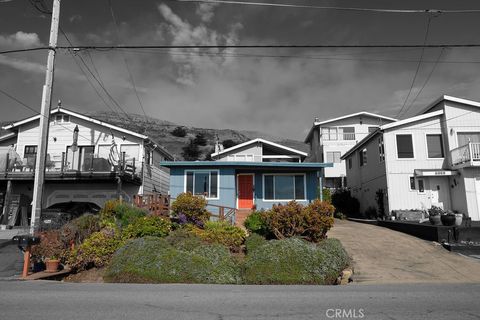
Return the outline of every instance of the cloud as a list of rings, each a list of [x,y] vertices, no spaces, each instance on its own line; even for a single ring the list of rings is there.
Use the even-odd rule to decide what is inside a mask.
[[[26,72],[40,73],[44,73],[45,71],[45,65],[38,63],[21,60],[0,55],[0,64]]]
[[[196,13],[199,17],[200,15],[201,20],[206,23],[210,22],[214,16],[214,9],[220,4],[216,3],[201,3],[197,6]]]
[[[242,29],[242,25],[238,23],[231,24],[227,33],[222,34],[208,27],[202,22],[197,26],[193,26],[188,22],[183,20],[177,15],[166,4],[161,4],[158,8],[166,23],[161,26],[166,29],[166,33],[170,36],[172,45],[204,45],[208,46],[227,45],[233,45],[238,43],[238,32]],[[177,69],[177,82],[186,85],[194,85],[196,76],[200,70],[204,69],[217,70],[232,60],[226,54],[234,53],[234,49],[226,49],[214,48],[206,50],[197,48],[196,49],[182,50],[174,49],[170,50],[171,59],[176,63]],[[200,13],[203,22],[206,15],[206,9]]]
[[[25,48],[38,46],[42,45],[37,33],[26,33],[22,31],[17,32],[9,35],[0,35],[0,47],[5,48]]]

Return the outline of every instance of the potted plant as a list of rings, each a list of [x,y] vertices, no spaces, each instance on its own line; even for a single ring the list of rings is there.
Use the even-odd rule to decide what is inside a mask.
[[[444,226],[453,226],[455,223],[456,218],[454,213],[450,211],[446,211],[448,212],[443,212],[445,213],[441,215],[441,221]]]
[[[65,247],[60,239],[60,235],[59,231],[55,230],[49,230],[51,231],[42,232],[40,235],[40,244],[32,246],[32,253],[33,261],[43,261],[46,266],[46,272],[55,272],[58,270],[60,263],[59,257],[64,253]]]
[[[442,224],[441,220],[441,216],[444,212],[442,208],[436,206],[432,206],[428,211],[429,216],[429,220],[432,225],[440,225]]]
[[[461,226],[463,219],[463,214],[456,212],[455,213],[455,226]]]

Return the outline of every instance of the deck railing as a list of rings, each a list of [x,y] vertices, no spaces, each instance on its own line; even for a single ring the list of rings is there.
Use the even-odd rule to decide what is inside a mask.
[[[458,165],[462,164],[469,163],[473,165],[473,161],[474,162],[480,161],[480,143],[474,143],[470,142],[463,146],[456,148],[451,151],[452,165]]]
[[[137,179],[142,177],[143,163],[136,161],[136,159],[125,159],[125,154],[123,153],[115,165],[112,165],[108,159],[92,155],[84,158],[73,163],[67,157],[65,151],[60,155],[51,157],[48,153],[45,166],[46,174],[58,174],[62,175],[90,173],[117,173]],[[35,174],[36,156],[29,156],[22,159],[15,153],[10,152],[0,153],[0,173],[13,176],[19,175],[20,176],[31,175]]]

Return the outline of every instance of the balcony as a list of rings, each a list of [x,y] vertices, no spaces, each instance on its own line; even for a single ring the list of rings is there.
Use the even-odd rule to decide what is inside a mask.
[[[459,168],[459,167],[463,167],[480,166],[480,143],[473,143],[471,142],[466,145],[456,148],[451,151],[452,162],[452,166]]]
[[[126,160],[124,154],[116,165],[111,165],[108,159],[92,155],[79,159],[68,159],[64,152],[59,156],[52,157],[48,153],[45,168],[45,180],[113,180],[120,176],[124,180],[140,184],[142,180],[143,163],[134,160]],[[36,156],[29,156],[22,159],[14,152],[0,153],[0,180],[33,180],[35,173]]]

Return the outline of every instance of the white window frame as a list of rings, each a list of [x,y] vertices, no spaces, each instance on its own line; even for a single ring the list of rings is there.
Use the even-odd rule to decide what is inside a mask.
[[[341,157],[342,156],[341,151],[326,151],[326,156],[327,160],[326,162],[330,162],[330,161],[328,161],[328,154],[331,153],[333,154],[332,156],[333,158],[333,162],[332,160],[331,163],[340,163],[342,162]],[[340,161],[336,162],[335,161],[335,156],[334,154],[337,153],[339,154],[338,160]]]
[[[418,194],[425,194],[425,188],[426,190],[425,181],[427,181],[423,178],[418,178],[420,179],[415,178],[416,182],[417,190]],[[420,187],[419,181],[422,181],[423,187],[423,191],[419,191],[421,190]]]
[[[195,173],[208,173],[209,175],[209,193],[210,195],[211,177],[211,172],[216,172],[217,174],[217,197],[214,198],[210,197],[205,197],[205,199],[210,200],[219,200],[220,198],[220,170],[216,169],[209,170],[207,169],[205,170],[184,170],[184,191],[186,194],[187,190],[187,174],[190,172],[194,173],[193,174],[193,192],[195,196]]]
[[[399,133],[395,134],[395,152],[396,160],[403,161],[409,161],[416,160],[416,156],[417,154],[415,146],[414,134],[409,132],[404,132],[406,133]],[[399,136],[406,135],[410,135],[411,137],[412,143],[413,157],[411,158],[399,158],[397,140],[397,136],[401,135]]]
[[[378,137],[378,141],[379,159],[379,163],[384,163],[385,161],[385,147],[383,135],[380,135],[379,139]]]
[[[284,201],[286,202],[295,200],[296,201],[307,201],[307,191],[306,178],[306,174],[304,173],[269,173],[267,174],[263,174],[262,177],[262,201],[267,202],[275,202]],[[304,199],[265,199],[265,177],[267,176],[303,176],[304,184]],[[274,198],[275,196],[275,182],[274,180],[273,187],[274,188],[273,192]],[[294,186],[294,195],[295,193],[295,184]],[[295,183],[295,179],[293,179],[294,181],[294,185]]]
[[[409,181],[408,179],[409,186],[409,190],[412,191],[417,191],[418,189],[416,185],[416,180],[415,176],[409,176]],[[411,188],[412,184],[411,186],[411,179],[413,178],[414,189]]]
[[[441,132],[427,132],[429,133],[425,133],[425,138],[426,154],[426,158],[429,160],[441,160],[445,158],[445,151],[444,138]],[[442,149],[443,153],[443,157],[429,157],[428,141],[427,138],[430,135],[439,135],[441,138]]]

